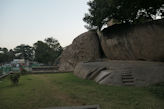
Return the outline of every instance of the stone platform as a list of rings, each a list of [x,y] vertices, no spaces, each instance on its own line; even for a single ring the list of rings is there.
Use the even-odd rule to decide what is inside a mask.
[[[74,74],[79,77],[85,79],[93,80],[100,84],[112,85],[116,85],[135,86],[146,86],[156,84],[162,82],[164,82],[164,62],[157,62],[139,61],[130,61],[112,60],[108,60],[110,61],[96,62],[85,62],[79,63],[76,67],[74,71]]]

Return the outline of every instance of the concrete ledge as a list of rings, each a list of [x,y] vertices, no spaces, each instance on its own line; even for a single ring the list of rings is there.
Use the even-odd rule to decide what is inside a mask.
[[[139,61],[133,61],[115,60],[109,60],[111,61],[99,62],[92,62],[84,63],[82,62],[76,65],[78,66],[75,67],[74,74],[77,76],[84,79],[90,79],[95,81],[99,83],[99,84],[114,85],[122,86],[123,85],[127,86],[127,84],[135,86],[147,86],[156,84],[162,82],[164,82],[164,63],[162,62],[157,62]],[[96,70],[103,67],[107,69],[101,70]],[[92,76],[93,75],[95,76]]]
[[[44,108],[40,108],[43,109],[100,109],[99,105],[87,105],[85,106],[79,106],[65,107],[56,107]]]
[[[21,73],[24,74],[51,74],[64,73],[72,73],[74,71],[57,71],[53,72],[45,71],[42,72],[38,71],[40,72],[35,71],[34,73],[33,71],[31,72]]]
[[[10,74],[12,72],[5,74],[6,75],[2,75],[1,74],[0,79],[4,78]]]

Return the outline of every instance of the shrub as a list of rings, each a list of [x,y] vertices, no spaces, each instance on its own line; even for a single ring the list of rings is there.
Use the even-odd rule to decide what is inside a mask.
[[[27,73],[27,70],[23,68],[20,70],[22,74],[25,73]]]
[[[10,79],[13,84],[16,85],[18,84],[20,77],[20,73],[11,73],[10,75]]]

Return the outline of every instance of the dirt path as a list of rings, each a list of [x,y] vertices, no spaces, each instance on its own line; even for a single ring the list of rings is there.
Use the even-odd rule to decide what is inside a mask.
[[[83,105],[84,103],[78,100],[73,98],[68,94],[59,89],[56,85],[52,83],[51,79],[47,76],[41,75],[33,75],[35,76],[41,80],[44,81],[45,85],[46,83],[46,88],[51,91],[52,94],[53,92],[53,97],[57,98],[58,99],[62,102],[63,105],[72,106],[74,106]]]

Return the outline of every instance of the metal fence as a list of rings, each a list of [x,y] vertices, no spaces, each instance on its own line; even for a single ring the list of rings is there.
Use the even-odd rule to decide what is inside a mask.
[[[12,67],[10,66],[0,66],[0,75],[3,75],[9,73],[11,70],[12,72]]]
[[[7,74],[12,71],[13,72],[20,72],[20,68],[19,67],[15,67],[8,65],[2,65],[4,66],[0,66],[0,76],[3,75]],[[39,65],[33,65],[29,66],[23,66],[21,67],[27,71],[31,71],[33,69],[31,68]]]

